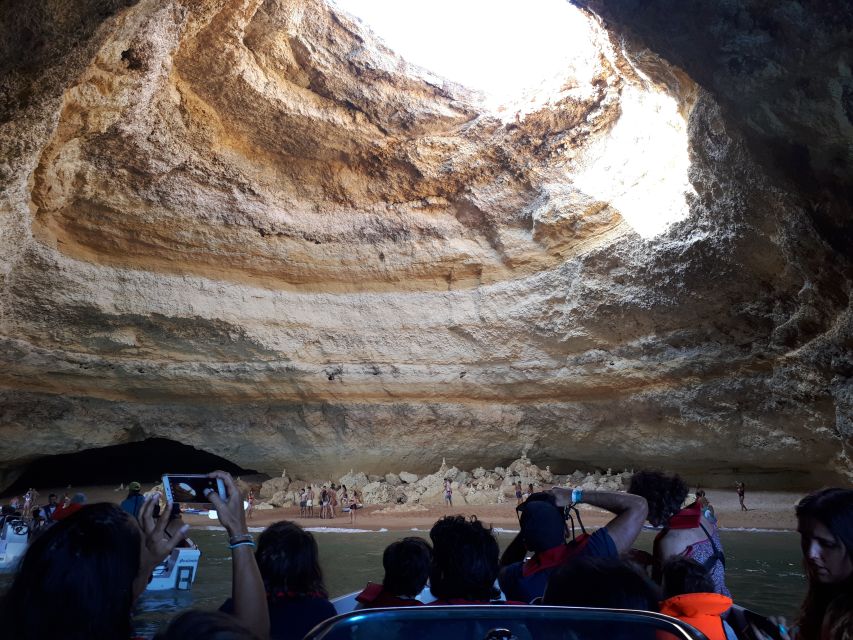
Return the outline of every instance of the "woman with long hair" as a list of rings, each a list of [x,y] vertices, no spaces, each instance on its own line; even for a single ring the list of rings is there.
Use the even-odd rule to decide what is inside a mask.
[[[65,638],[102,640],[131,637],[131,608],[137,594],[136,584],[140,569],[141,532],[133,519],[116,505],[103,503],[88,506],[47,530],[30,545],[14,580],[2,603],[4,634],[22,640],[33,638]],[[51,615],[45,615],[44,603],[49,603]]]
[[[267,528],[258,538],[255,556],[265,588],[270,621],[270,637],[274,640],[297,640],[302,638],[318,623],[337,614],[334,607],[329,601],[319,562],[319,554],[317,544],[312,534],[293,522],[280,521]],[[232,600],[227,600],[219,610],[230,613],[233,609]]]
[[[131,629],[131,609],[134,601],[144,590],[154,567],[184,539],[187,529],[182,529],[170,540],[164,534],[166,522],[155,522],[153,515],[154,502],[160,495],[155,493],[142,507],[139,523],[117,505],[106,503],[83,506],[76,512],[49,528],[33,541],[26,553],[17,574],[0,607],[4,633],[19,639],[64,638],[101,640],[130,637]],[[44,603],[50,603],[51,615],[44,615]]]
[[[798,503],[795,510],[798,521],[798,531],[801,537],[801,547],[808,580],[808,590],[798,618],[798,640],[820,640],[822,627],[827,621],[836,616],[827,614],[839,608],[838,603],[850,603],[853,596],[853,490],[829,488],[809,494]]]

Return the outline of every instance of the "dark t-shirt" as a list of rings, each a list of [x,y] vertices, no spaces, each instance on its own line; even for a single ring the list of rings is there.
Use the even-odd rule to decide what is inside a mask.
[[[523,574],[524,562],[517,562],[503,568],[499,577],[499,583],[502,591],[508,600],[515,600],[529,603],[530,601],[543,595],[550,575],[559,567],[555,566],[543,569],[527,576]],[[570,555],[566,561],[570,562],[574,559],[584,557],[618,558],[618,551],[613,540],[607,531],[606,527],[602,527],[590,535],[582,549],[575,554]]]
[[[321,622],[336,615],[335,607],[328,599],[308,596],[296,596],[285,598],[279,598],[269,604],[270,626],[270,640],[301,640],[312,629]],[[221,612],[234,614],[233,600],[229,598],[220,608]]]

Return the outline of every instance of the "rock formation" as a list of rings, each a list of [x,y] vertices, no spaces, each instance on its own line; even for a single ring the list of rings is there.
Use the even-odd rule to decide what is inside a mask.
[[[677,0],[574,0],[588,12],[594,55],[587,67],[567,69],[563,90],[542,107],[514,118],[485,110],[476,94],[405,63],[356,21],[318,0],[85,0],[26,4],[0,18],[0,485],[8,484],[36,457],[156,437],[171,438],[271,474],[285,466],[297,477],[348,470],[428,472],[444,457],[490,468],[509,463],[526,444],[536,459],[562,473],[574,468],[662,466],[708,481],[732,473],[801,485],[851,477],[847,452],[853,428],[853,315],[851,308],[853,89],[850,54],[851,8],[832,10],[797,1],[712,3],[700,10]],[[658,166],[682,128],[689,165],[681,182],[668,164]],[[666,99],[674,105],[659,139],[630,118],[662,107]],[[637,234],[630,211],[638,205],[660,223],[652,235]]]

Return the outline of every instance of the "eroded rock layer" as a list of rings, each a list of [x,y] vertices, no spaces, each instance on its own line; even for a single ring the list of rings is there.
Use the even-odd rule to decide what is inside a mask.
[[[562,91],[540,108],[513,117],[489,112],[476,94],[411,66],[383,46],[362,24],[318,0],[143,1],[37,5],[4,19],[0,255],[2,294],[0,337],[0,480],[7,483],[35,457],[155,437],[173,438],[263,471],[430,470],[442,459],[466,468],[507,463],[523,449],[559,471],[575,468],[661,466],[703,477],[784,472],[774,481],[806,484],[847,476],[852,470],[846,451],[853,428],[849,224],[844,173],[825,168],[828,151],[853,140],[851,121],[808,127],[777,117],[773,137],[815,149],[817,167],[806,185],[756,152],[766,131],[749,115],[762,104],[756,72],[722,73],[719,59],[679,39],[651,38],[655,16],[610,10],[620,3],[591,2],[590,25],[591,63],[567,70]],[[664,95],[682,118],[689,162],[683,194],[659,186],[674,171],[623,159],[656,150],[652,133],[611,159],[631,113]],[[638,235],[627,211],[639,201],[653,218],[683,205],[685,216],[656,235]],[[823,65],[826,81],[845,86],[850,68]]]

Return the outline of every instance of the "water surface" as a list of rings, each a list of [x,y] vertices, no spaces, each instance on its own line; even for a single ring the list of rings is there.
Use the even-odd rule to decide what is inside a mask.
[[[727,584],[737,603],[764,614],[794,616],[804,594],[805,578],[800,561],[799,537],[793,532],[762,532],[724,531],[720,533],[727,557]],[[231,562],[226,535],[223,531],[206,531],[194,530],[191,535],[202,551],[198,579],[191,592],[146,593],[140,600],[135,621],[137,631],[151,635],[163,623],[180,611],[191,608],[216,609],[230,596],[231,580]],[[326,584],[332,598],[361,589],[368,580],[381,581],[382,575],[381,559],[384,548],[393,541],[408,535],[429,536],[426,531],[405,531],[360,533],[316,532]],[[650,551],[654,532],[643,531],[636,546]],[[500,532],[498,537],[502,550],[513,537],[514,533]]]

